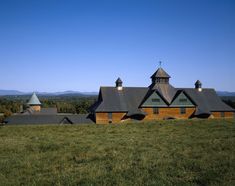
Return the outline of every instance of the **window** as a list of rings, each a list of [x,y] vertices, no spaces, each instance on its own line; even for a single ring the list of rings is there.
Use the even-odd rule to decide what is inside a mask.
[[[108,113],[108,119],[111,120],[112,120],[112,113]]]
[[[221,112],[221,117],[225,117],[225,113],[223,112]]]
[[[159,114],[159,109],[157,108],[153,108],[153,114]]]
[[[186,108],[182,107],[181,109],[180,107],[180,114],[185,114],[186,112]]]
[[[160,99],[158,99],[154,98],[153,100],[152,98],[152,102],[160,102]]]
[[[187,102],[187,99],[179,99],[180,102]]]

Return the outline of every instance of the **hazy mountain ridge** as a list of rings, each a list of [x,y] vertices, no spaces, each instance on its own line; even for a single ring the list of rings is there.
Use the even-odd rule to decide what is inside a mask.
[[[235,92],[221,91],[217,91],[217,95],[222,96],[235,96]]]
[[[36,94],[41,95],[53,96],[68,95],[68,96],[71,95],[98,95],[98,92],[86,92],[72,91],[68,90],[70,91],[54,92],[36,92]],[[11,96],[26,95],[30,95],[34,92],[23,92],[15,90],[0,90],[0,96]]]
[[[83,92],[68,90],[69,91],[53,92],[35,92],[39,95],[56,96],[65,95],[69,95],[67,96],[72,95],[98,95],[98,92]],[[9,96],[26,95],[30,95],[33,93],[31,92],[23,92],[16,90],[0,90],[0,96]],[[221,91],[217,91],[217,94],[220,96],[235,96],[235,92]]]

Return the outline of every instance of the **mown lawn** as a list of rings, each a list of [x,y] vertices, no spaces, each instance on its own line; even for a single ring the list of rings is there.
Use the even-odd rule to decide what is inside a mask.
[[[235,185],[235,120],[179,120],[177,121],[164,121],[144,123],[113,125],[46,126],[8,126],[0,127],[0,185],[94,185],[207,185]]]

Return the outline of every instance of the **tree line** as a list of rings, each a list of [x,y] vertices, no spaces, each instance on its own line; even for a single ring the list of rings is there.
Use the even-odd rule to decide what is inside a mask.
[[[97,100],[97,96],[44,96],[40,97],[39,95],[39,98],[43,108],[57,108],[58,113],[67,113],[80,114],[84,114],[88,113],[91,106]],[[27,103],[30,97],[31,96],[3,96],[5,97],[0,97],[0,113],[4,114],[0,116],[0,122],[2,122],[4,118],[10,116],[15,113],[19,113],[26,109],[28,107]]]

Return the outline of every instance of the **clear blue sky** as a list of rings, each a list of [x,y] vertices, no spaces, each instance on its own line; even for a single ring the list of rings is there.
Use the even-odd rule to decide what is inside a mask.
[[[98,91],[100,86],[113,86],[116,79],[120,76],[126,86],[148,86],[150,82],[150,77],[158,67],[158,60],[163,61],[163,68],[172,76],[171,84],[176,87],[193,87],[196,80],[200,79],[204,87],[211,87],[217,90],[235,91],[235,0],[229,0],[146,0],[42,0],[0,0],[0,89],[16,89],[22,91],[62,91],[67,90],[90,91]]]

